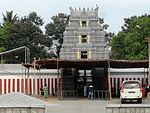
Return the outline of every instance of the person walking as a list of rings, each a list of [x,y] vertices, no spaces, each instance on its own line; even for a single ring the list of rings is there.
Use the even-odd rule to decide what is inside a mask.
[[[45,84],[44,89],[44,98],[46,98],[47,100],[48,96],[48,89],[47,84]]]
[[[88,99],[94,100],[93,99],[94,88],[91,84],[88,89]]]

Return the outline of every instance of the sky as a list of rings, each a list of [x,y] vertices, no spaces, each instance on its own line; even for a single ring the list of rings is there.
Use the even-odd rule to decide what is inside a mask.
[[[99,16],[100,18],[104,18],[104,23],[109,25],[108,32],[112,32],[116,33],[119,31],[121,31],[121,26],[123,26],[124,22],[124,18],[128,18],[132,16],[140,16],[147,13],[148,14],[150,14],[150,9],[149,4],[150,6],[150,0],[0,0],[0,23],[2,23],[2,13],[6,15],[6,11],[10,11],[13,10],[13,13],[16,14],[20,17],[26,16],[33,11],[34,11],[43,19],[45,23],[44,25],[45,25],[51,21],[51,17],[59,13],[64,13],[69,15],[70,13],[69,7],[73,7],[71,8],[75,9],[75,6],[78,10],[80,6],[81,9],[86,8],[96,8],[96,5],[98,5],[99,9]],[[44,30],[44,26],[42,29]]]

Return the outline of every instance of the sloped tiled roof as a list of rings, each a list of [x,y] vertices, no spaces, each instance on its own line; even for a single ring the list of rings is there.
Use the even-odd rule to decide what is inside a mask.
[[[12,75],[17,77],[21,77],[21,75],[25,75],[25,67],[21,65],[23,64],[0,64],[0,75],[4,75],[5,77],[5,75],[9,76],[13,76]],[[55,75],[53,74],[58,72],[57,71],[56,69],[41,69],[42,76],[43,75]],[[30,72],[30,75],[34,75],[34,73],[35,71],[37,76],[39,73],[39,71],[38,70],[34,70],[32,67],[29,72]]]
[[[119,60],[108,59],[98,60],[71,60],[55,59],[39,59],[41,60],[36,60],[35,65],[37,69],[41,69],[43,68],[50,69],[67,68],[72,68],[85,69],[89,69],[101,67],[105,67],[108,68],[106,67],[115,68],[146,68],[150,65],[149,64],[148,60]],[[30,67],[30,66],[32,67],[33,65],[24,64],[25,67]]]
[[[35,98],[22,93],[14,92],[12,93],[5,94],[0,96],[0,107],[18,107],[16,108],[21,107],[30,107],[41,108],[45,108],[45,106],[44,102],[40,100]]]

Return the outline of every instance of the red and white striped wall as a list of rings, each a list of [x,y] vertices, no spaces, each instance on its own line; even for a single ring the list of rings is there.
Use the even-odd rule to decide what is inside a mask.
[[[45,77],[46,78],[41,77],[43,78],[35,78],[37,79],[31,78],[0,78],[0,94],[4,94],[12,92],[20,92],[28,94],[40,94],[40,89],[42,85],[43,87],[44,89],[44,85],[47,84],[48,88],[48,93],[51,94],[55,94],[55,91],[57,87],[57,78],[55,77],[51,78]]]
[[[56,76],[51,77],[45,76],[47,77],[36,78],[32,77],[28,78],[10,77],[1,77],[0,80],[0,94],[4,94],[12,92],[20,92],[33,95],[34,94],[40,94],[40,90],[41,86],[43,86],[43,88],[46,83],[48,87],[48,93],[53,95],[57,89],[57,80]],[[118,95],[119,93],[119,89],[121,85],[121,83],[125,80],[140,80],[143,86],[145,81],[143,76],[111,76],[110,80],[111,82],[112,92],[114,95]],[[145,79],[147,79],[146,77]]]

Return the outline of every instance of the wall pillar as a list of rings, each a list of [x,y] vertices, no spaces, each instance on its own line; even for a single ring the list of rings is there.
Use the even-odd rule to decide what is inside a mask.
[[[149,69],[148,78],[148,84],[150,84],[150,36],[148,36],[147,40],[148,38],[148,52],[149,62],[149,66],[148,69],[149,67],[148,71]]]
[[[112,98],[111,90],[111,86],[110,77],[111,79],[110,74],[110,61],[108,61],[108,84],[109,96],[110,101]]]

